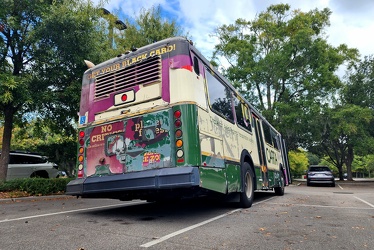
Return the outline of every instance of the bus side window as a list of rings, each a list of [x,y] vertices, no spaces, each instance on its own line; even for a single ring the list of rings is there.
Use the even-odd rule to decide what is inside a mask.
[[[262,122],[262,124],[264,136],[266,143],[268,143],[268,144],[273,146],[272,138],[271,133],[270,127],[269,126],[266,122]]]
[[[235,96],[234,100],[237,123],[237,124],[251,131],[251,127],[248,109],[246,105],[242,102]]]
[[[206,79],[208,87],[209,100],[212,110],[214,111],[225,118],[229,121],[233,123],[234,121],[234,116],[232,106],[232,93],[228,87],[227,87],[217,79],[211,74],[209,69],[207,69],[206,72]]]
[[[194,59],[193,66],[194,70],[197,75],[200,75],[199,62],[198,58],[195,56],[194,57],[193,61]]]
[[[250,114],[248,107],[243,103],[241,103],[243,115],[243,118],[247,129],[251,131],[252,130]]]
[[[279,144],[279,137],[276,132],[272,129],[271,130],[271,131],[273,142],[274,147],[279,150],[280,148],[278,144]]]

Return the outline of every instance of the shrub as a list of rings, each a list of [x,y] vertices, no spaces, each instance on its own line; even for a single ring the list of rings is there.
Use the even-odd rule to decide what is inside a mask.
[[[58,178],[54,179],[34,178],[26,178],[24,179],[16,179],[4,182],[0,182],[0,192],[4,192],[17,191],[26,192],[30,195],[48,195],[60,193],[64,193],[66,188],[67,183],[72,179],[68,178]]]

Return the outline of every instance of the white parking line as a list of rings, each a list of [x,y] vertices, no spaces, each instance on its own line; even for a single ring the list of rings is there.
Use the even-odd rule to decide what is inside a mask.
[[[356,196],[352,196],[355,198],[368,205],[374,208],[374,205]]]
[[[100,206],[97,207],[85,208],[73,210],[66,211],[60,212],[43,214],[31,216],[16,218],[12,219],[8,219],[0,220],[0,223],[15,221],[23,220],[28,219],[43,217],[57,215],[71,213],[82,211],[86,211],[98,209],[114,207],[124,206],[124,204],[116,204],[112,205]],[[131,203],[131,205],[136,204],[140,204],[144,202],[137,202],[135,203]]]
[[[287,206],[304,207],[308,207],[325,208],[343,209],[360,210],[372,210],[372,208],[369,208],[349,207],[336,206],[328,205],[304,204],[300,204],[282,203],[268,203],[270,204],[283,206]]]
[[[194,225],[188,227],[177,231],[167,235],[155,240],[149,242],[140,246],[141,247],[149,247],[164,241],[175,236],[183,233],[201,226],[229,215],[241,210],[243,209],[237,209],[227,213],[210,219]]]
[[[202,226],[211,222],[232,214],[242,210],[241,207],[240,209],[236,209],[210,219],[204,221],[197,224],[193,225],[190,226],[164,236],[160,238],[149,242],[142,245],[139,246],[147,248],[162,242],[168,239],[178,235],[196,228]],[[271,198],[264,200],[261,201],[254,204],[252,206],[257,205],[275,198],[276,197],[271,197]]]
[[[339,184],[338,183],[338,187],[342,190],[345,189]]]

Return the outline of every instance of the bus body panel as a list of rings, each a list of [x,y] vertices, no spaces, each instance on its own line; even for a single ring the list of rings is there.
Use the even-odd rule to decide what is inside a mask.
[[[226,167],[226,171],[227,189],[227,193],[239,192],[243,190],[241,190],[241,185],[242,185],[240,177],[241,175],[240,166],[236,164],[227,164]]]
[[[167,111],[158,111],[127,119],[86,128],[85,133],[84,143],[86,155],[85,170],[86,176],[96,176],[125,173],[156,168],[171,167],[171,153],[173,149],[170,146],[170,113]]]
[[[198,123],[197,121],[198,117],[198,111],[196,105],[192,104],[182,104],[178,105],[172,107],[173,113],[180,110],[181,114],[181,118],[180,119],[182,124],[180,128],[179,128],[182,132],[182,136],[178,138],[174,138],[176,142],[180,138],[183,142],[183,146],[177,149],[182,149],[184,153],[182,158],[176,158],[177,166],[201,166],[200,146],[199,142]],[[174,123],[174,133],[178,129]],[[174,119],[175,122],[178,119]],[[183,161],[181,160],[183,157]]]
[[[67,187],[66,194],[71,195],[81,196],[85,198],[112,198],[128,200],[129,199],[153,199],[160,191],[164,190],[168,192],[178,188],[183,190],[191,188],[195,188],[199,187],[200,180],[198,167],[180,167],[178,168],[170,168],[147,170],[149,171],[135,172],[118,175],[98,176],[96,177],[76,179],[71,181]],[[184,195],[182,193],[178,195]]]
[[[170,68],[170,81],[174,83],[170,85],[170,92],[173,93],[170,97],[170,103],[194,102],[200,107],[206,110],[207,108],[207,104],[205,94],[204,81],[204,77],[201,75],[197,75],[192,72],[191,66],[187,67],[181,68],[182,69],[176,68]]]
[[[199,168],[200,172],[200,179],[201,179],[200,183],[203,188],[217,192],[226,194],[227,190],[226,181],[226,169],[224,168],[208,167],[201,167]]]

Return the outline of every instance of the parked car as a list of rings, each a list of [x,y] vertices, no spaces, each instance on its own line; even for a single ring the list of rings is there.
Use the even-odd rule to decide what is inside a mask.
[[[312,184],[328,184],[333,187],[335,186],[335,179],[332,172],[327,166],[311,165],[308,170],[306,175],[307,181],[307,186],[309,186]]]
[[[10,157],[8,165],[7,176],[7,180],[19,178],[29,178],[33,177],[48,178],[57,178],[59,173],[57,164],[48,161],[46,157],[36,153],[32,153],[15,151],[10,151]]]

